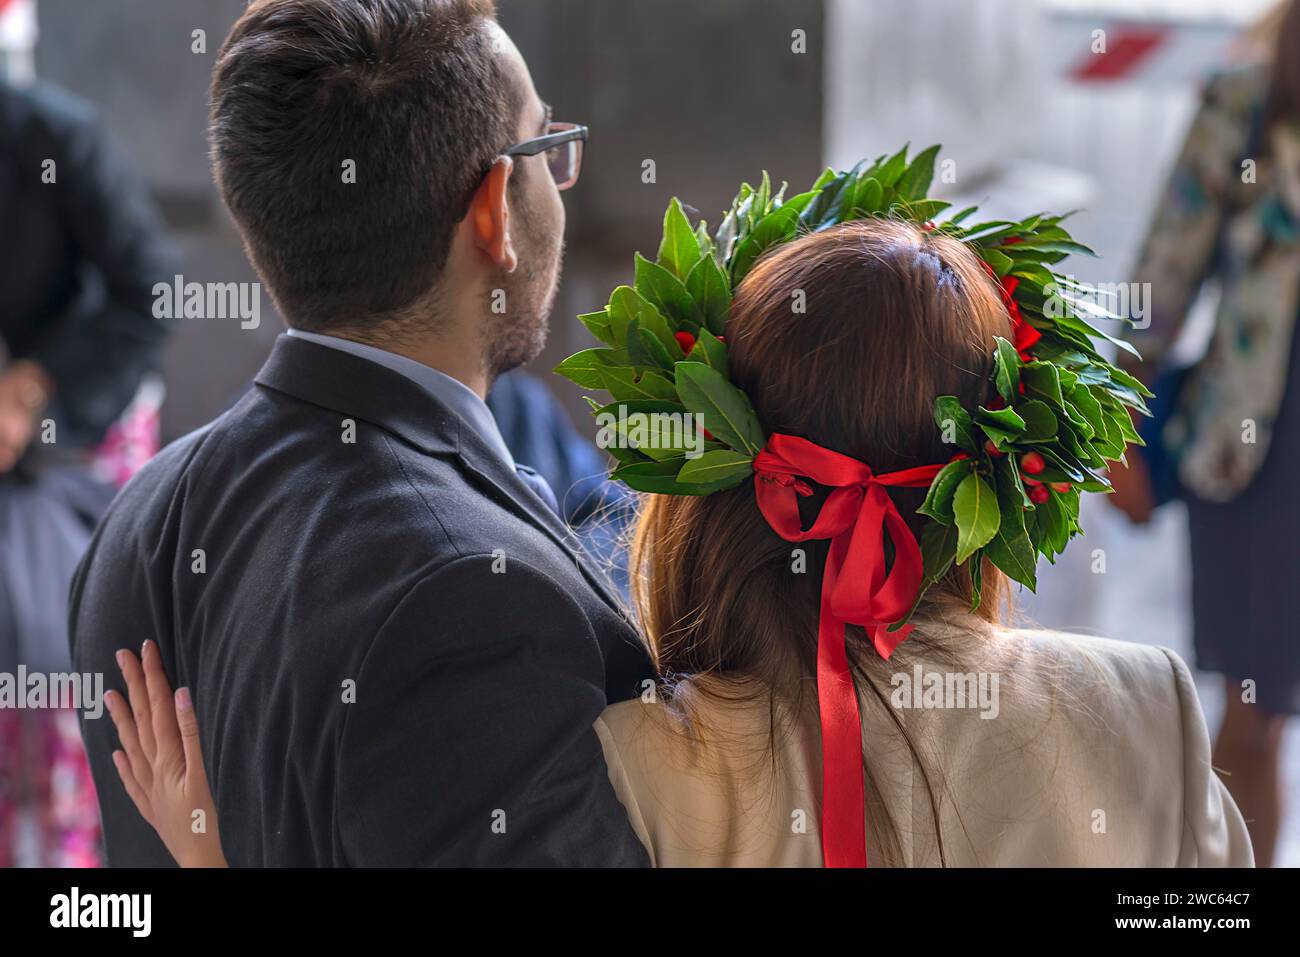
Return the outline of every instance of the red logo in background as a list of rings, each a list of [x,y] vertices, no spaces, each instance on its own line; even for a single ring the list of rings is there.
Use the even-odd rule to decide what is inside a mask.
[[[1079,61],[1071,72],[1074,79],[1081,81],[1113,81],[1127,78],[1143,64],[1163,45],[1169,34],[1169,28],[1162,26],[1121,25],[1107,29],[1106,51],[1101,53],[1089,53]]]

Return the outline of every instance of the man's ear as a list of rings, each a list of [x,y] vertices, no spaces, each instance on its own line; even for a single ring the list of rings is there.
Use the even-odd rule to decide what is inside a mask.
[[[509,157],[501,157],[495,162],[475,193],[470,206],[469,216],[475,245],[508,273],[516,269],[518,262],[510,235],[509,182],[513,172],[514,161]]]

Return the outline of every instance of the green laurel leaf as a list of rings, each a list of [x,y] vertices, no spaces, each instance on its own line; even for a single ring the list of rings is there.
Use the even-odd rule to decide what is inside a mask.
[[[757,222],[749,234],[737,248],[731,263],[732,282],[738,287],[759,257],[768,249],[793,238],[799,225],[799,212],[792,208],[780,207]]]
[[[635,256],[635,291],[671,321],[672,328],[664,327],[670,338],[672,332],[682,328],[692,329],[698,325],[694,302],[682,280],[663,267],[646,259],[637,252]]]
[[[959,531],[955,524],[944,525],[931,523],[923,526],[920,543],[923,559],[924,577],[927,582],[935,582],[942,578],[951,567],[955,559]]]
[[[595,312],[582,314],[577,317],[582,324],[599,340],[609,345],[621,345],[614,337],[610,324],[607,308]]]
[[[907,155],[910,144],[909,143],[883,163],[874,174],[883,187],[887,189],[895,186],[907,170]]]
[[[752,457],[730,449],[713,449],[696,458],[688,458],[678,474],[678,482],[691,485],[717,483],[738,484],[752,474]]]
[[[752,458],[764,447],[766,437],[747,396],[738,388],[730,383],[716,370],[702,363],[686,361],[676,363],[677,393],[687,410],[700,415],[704,426],[714,437],[735,451],[745,453]]]
[[[958,532],[956,560],[960,565],[991,540],[997,532],[1000,521],[999,505],[995,492],[982,477],[976,474],[968,474],[958,486],[953,499],[954,515]]]
[[[634,289],[627,286],[619,286],[612,295],[607,310],[610,322],[611,334],[617,338],[616,343],[625,345],[630,338],[636,334],[632,327],[634,320],[640,327],[651,331],[669,351],[670,355],[679,350],[668,321],[656,306]]]
[[[1000,518],[996,533],[985,548],[985,554],[1000,569],[1011,578],[1032,590],[1036,589],[1036,553],[1025,527],[1023,498],[1012,472],[1013,468],[1004,457],[999,461],[995,479]]]
[[[896,190],[902,198],[910,201],[920,199],[926,196],[933,178],[935,160],[941,147],[935,144],[916,156],[896,184]]]
[[[702,318],[703,325],[715,335],[723,335],[730,315],[732,296],[730,285],[725,275],[712,256],[701,259],[692,269],[686,280],[686,289],[694,301],[698,313]]]
[[[980,407],[975,418],[980,428],[1000,451],[1008,444],[1017,440],[1024,430],[1025,423],[1013,409],[1008,408],[993,410]]]
[[[596,372],[601,381],[600,387],[610,392],[614,399],[621,401],[656,400],[675,402],[678,396],[673,384],[666,375],[658,372],[639,372],[636,368],[624,367],[598,367]]]
[[[644,367],[655,367],[668,371],[672,370],[676,358],[653,332],[640,326],[639,320],[633,320],[629,325],[627,352],[630,362],[634,365]],[[680,354],[679,348],[676,352]]]
[[[659,400],[640,400],[642,401],[614,402],[595,410],[594,414],[600,430],[597,435],[597,445],[617,456],[617,450],[630,448],[638,453],[635,460],[646,458],[661,460],[681,457],[690,450],[682,443],[674,443],[672,439],[685,437],[673,434],[672,428],[654,430],[644,429],[638,431],[637,424],[652,422],[655,416],[683,415],[684,410],[678,403]]]
[[[923,504],[918,508],[918,512],[929,517],[942,524],[949,525],[954,523],[953,500],[958,485],[974,466],[974,460],[965,459],[948,463],[935,477],[928,490]]]
[[[615,350],[600,348],[591,348],[568,357],[554,368],[554,372],[585,388],[601,389],[605,388],[605,381],[602,377],[602,370],[610,368],[612,363],[616,358]]]
[[[683,212],[680,201],[674,196],[670,203],[664,219],[663,236],[658,254],[658,264],[671,272],[675,277],[684,282],[690,271],[703,255],[699,239]]]
[[[695,344],[687,358],[690,361],[701,362],[720,372],[724,377],[729,375],[726,345],[706,328],[701,328]]]
[[[975,434],[973,419],[955,396],[940,396],[934,402],[934,419],[940,429],[943,440],[956,445],[969,454],[977,454],[980,448]]]
[[[1024,423],[1024,430],[1019,440],[1023,442],[1036,442],[1048,440],[1055,436],[1058,427],[1056,418],[1047,404],[1041,400],[1031,399],[1014,407]]]
[[[1020,381],[1020,359],[1014,345],[1003,337],[995,337],[996,346],[994,355],[995,373],[995,385],[1000,395],[1007,404],[1013,403],[1018,397]]]
[[[659,494],[707,495],[727,487],[725,483],[709,483],[689,484],[678,481],[677,474],[687,460],[683,457],[655,462],[639,462],[621,466],[610,475],[611,479],[623,482],[637,491]]]

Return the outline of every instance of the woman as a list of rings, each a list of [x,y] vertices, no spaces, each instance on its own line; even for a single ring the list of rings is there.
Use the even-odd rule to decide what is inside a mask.
[[[863,714],[866,842],[872,862],[897,865],[1250,865],[1251,852],[1241,818],[1209,765],[1208,742],[1190,675],[1180,659],[1164,650],[1001,627],[996,616],[1006,584],[991,563],[982,570],[984,601],[975,615],[970,569],[957,566],[927,592],[910,637],[886,661],[874,654],[861,627],[850,627],[849,651]],[[769,527],[750,483],[704,497],[651,496],[639,516],[633,563],[634,593],[664,683],[641,699],[609,707],[597,724],[612,782],[655,865],[821,865],[822,749],[813,683],[818,667],[819,588],[829,549],[824,541],[792,547]],[[768,426],[870,464],[877,474],[951,459],[930,411],[937,395],[955,395],[971,406],[989,404],[994,337],[1013,334],[999,290],[963,243],[909,223],[869,219],[806,235],[765,256],[740,285],[726,330],[732,376]],[[184,688],[171,700],[159,653],[149,644],[142,665],[128,652],[119,653],[131,703],[114,694],[109,705],[124,746],[114,757],[126,789],[180,863],[199,866],[224,863],[199,749],[194,708]],[[904,488],[891,493],[914,525],[924,489]],[[932,674],[970,698],[929,695]],[[798,290],[806,295],[806,310],[790,308]]]
[[[1293,629],[1300,616],[1300,595],[1293,583],[1300,571],[1300,512],[1294,506],[1293,477],[1300,466],[1300,339],[1294,332],[1300,305],[1300,3],[1292,2],[1268,23],[1271,55],[1261,62],[1215,76],[1208,85],[1142,253],[1136,275],[1154,291],[1150,326],[1132,336],[1147,361],[1133,372],[1146,380],[1183,381],[1167,422],[1151,443],[1155,454],[1116,474],[1114,503],[1138,523],[1146,521],[1154,505],[1151,477],[1174,476],[1188,507],[1195,651],[1198,667],[1224,676],[1226,709],[1213,754],[1248,822],[1260,865],[1272,862],[1281,811],[1279,762],[1286,718],[1300,712],[1300,657]],[[1203,284],[1218,283],[1221,295],[1209,350],[1190,370],[1174,372],[1166,359]]]

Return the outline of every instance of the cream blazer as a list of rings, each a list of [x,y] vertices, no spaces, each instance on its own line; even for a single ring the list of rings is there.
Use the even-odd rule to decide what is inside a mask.
[[[908,640],[880,674],[892,700],[864,703],[864,748],[872,792],[884,803],[867,813],[870,862],[914,866],[1253,866],[1252,850],[1242,817],[1210,763],[1209,737],[1189,669],[1177,655],[1165,649],[1045,631],[998,629],[972,620],[917,628],[928,637],[946,630],[949,643],[962,652],[961,679],[947,677],[955,669],[924,661],[922,643]],[[610,706],[596,724],[614,787],[655,866],[819,866],[820,747],[815,709],[786,707],[753,683],[684,681],[668,703],[659,695]],[[935,798],[895,725],[884,710],[891,707],[927,757]],[[884,833],[895,837],[888,854]]]

